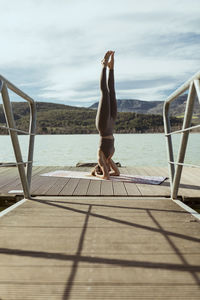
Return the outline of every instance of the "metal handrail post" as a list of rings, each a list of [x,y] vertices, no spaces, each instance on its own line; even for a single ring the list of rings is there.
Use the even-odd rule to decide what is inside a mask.
[[[33,158],[34,146],[35,136],[34,134],[36,130],[36,104],[35,102],[31,103],[33,102],[29,103],[30,109],[30,123],[29,132],[30,136],[29,143],[28,160],[27,169],[27,180],[29,188],[30,191],[31,186],[32,170]]]
[[[18,95],[23,98],[30,103],[36,102],[32,99],[32,98],[18,88],[4,77],[1,74],[0,76],[0,80],[1,80],[6,83],[7,87],[11,90]]]
[[[18,136],[16,132],[14,131],[9,130],[10,135],[17,163],[20,163],[17,165],[24,193],[24,197],[26,198],[30,198],[29,188],[27,180],[23,163],[22,156],[19,144]],[[3,107],[5,112],[6,119],[8,127],[12,128],[16,128],[14,119],[11,105],[10,101],[6,84],[3,81],[2,91],[1,91],[3,103]]]
[[[192,126],[191,125],[192,116],[195,98],[196,93],[200,104],[200,72],[198,72],[194,75],[181,86],[177,89],[165,100],[163,109],[163,113],[164,127],[167,144],[167,150],[169,161],[168,160],[169,166],[170,183],[171,191],[171,198],[175,199],[177,198],[183,166],[190,166],[184,163],[185,154],[190,130],[200,127],[200,125]],[[171,132],[170,124],[169,109],[170,103],[174,101],[177,97],[184,93],[189,87],[189,90],[184,118],[182,130],[179,130]],[[178,155],[177,162],[174,162],[173,153],[173,147],[172,142],[171,135],[176,133],[182,133],[180,146]]]
[[[1,93],[3,86],[3,82],[0,78],[0,93]]]
[[[20,162],[20,157],[18,156],[19,161],[17,161],[20,177],[22,184],[24,192],[24,196],[28,198],[30,197],[31,180],[32,172],[33,156],[36,127],[36,104],[34,100],[5,78],[1,75],[0,76],[0,91],[2,95],[2,88],[3,84],[5,84],[7,89],[9,89],[27,101],[28,101],[30,110],[30,119],[29,132],[16,129],[16,127],[12,128],[9,125],[6,127],[2,127],[8,129],[11,136],[11,132],[15,132],[16,136],[18,132],[29,135],[29,141],[28,158],[26,171],[25,172],[24,166],[24,162]],[[6,117],[8,119],[10,119],[10,114],[8,117],[7,114],[6,108],[12,115],[12,107],[9,99],[8,90],[7,91],[7,99],[6,97],[6,93],[4,96],[5,104],[8,99],[9,106],[8,107],[5,105],[6,109],[5,109],[4,109]],[[15,141],[13,145],[14,151],[14,152],[21,153],[19,142],[17,147]],[[24,176],[23,174],[27,175],[26,176],[26,180],[24,180]],[[13,114],[11,120],[14,120]],[[13,140],[14,135],[12,135],[11,138]],[[19,145],[19,149],[20,151],[18,151],[18,147]],[[7,120],[7,124],[8,124],[8,120]],[[15,127],[15,123],[14,121],[14,125]],[[28,190],[27,192],[27,188],[28,186]],[[2,97],[3,99],[3,94]],[[19,167],[20,164],[20,169]]]
[[[191,123],[192,116],[194,104],[195,96],[195,91],[194,84],[192,81],[190,84],[188,96],[187,100],[186,105],[185,115],[182,128],[183,130],[189,127],[190,127]],[[184,131],[181,137],[181,141],[179,151],[177,159],[177,163],[184,163],[184,161],[186,150],[189,135],[189,131]],[[180,185],[180,181],[183,165],[178,164],[176,167],[173,183],[172,188],[172,199],[176,199],[177,198],[179,183]]]
[[[163,109],[163,114],[164,126],[165,134],[169,134],[171,132],[170,121],[169,113],[170,103],[166,103],[165,101]],[[168,158],[168,161],[174,161],[173,148],[172,139],[171,135],[167,135],[166,138]],[[169,163],[168,165],[170,176],[170,181],[171,193],[172,191],[172,187],[174,176],[175,171],[175,167],[174,165]]]
[[[200,80],[196,79],[195,81],[194,79],[195,90],[196,88],[197,97],[200,105]]]

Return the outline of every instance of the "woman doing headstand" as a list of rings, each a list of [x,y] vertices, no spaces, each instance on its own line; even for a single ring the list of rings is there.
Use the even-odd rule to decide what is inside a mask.
[[[107,51],[102,62],[103,66],[100,81],[100,87],[102,96],[99,102],[96,118],[96,127],[99,132],[100,136],[100,143],[98,151],[98,163],[95,167],[91,174],[100,178],[109,179],[110,175],[115,176],[119,176],[120,173],[116,165],[112,159],[111,159],[113,155],[115,150],[114,146],[114,142],[113,131],[115,122],[117,115],[117,105],[115,93],[114,80],[114,51]],[[109,68],[109,73],[108,82],[107,84],[106,75],[107,67]]]

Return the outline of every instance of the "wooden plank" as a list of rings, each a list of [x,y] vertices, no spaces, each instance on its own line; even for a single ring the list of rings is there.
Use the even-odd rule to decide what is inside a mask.
[[[61,190],[62,190],[69,180],[69,178],[58,178],[57,181],[55,181],[53,185],[45,192],[45,195],[55,196],[60,194]]]
[[[167,168],[159,167],[151,167],[147,166],[149,167],[143,167],[143,170],[145,170],[145,174],[149,176],[164,176],[169,177],[168,169]]]
[[[165,184],[161,185],[143,184],[136,184],[136,185],[140,192],[142,196],[155,196],[159,197],[160,196],[164,196],[169,197],[170,195],[170,190],[168,185],[166,186]],[[141,167],[134,171],[139,175],[149,176],[147,172],[147,169],[143,167],[143,168]],[[128,167],[127,169],[130,175],[131,173],[132,175],[132,168],[130,168]]]
[[[190,168],[190,174],[191,172],[193,176],[194,175],[198,180],[200,177],[200,168]]]
[[[54,196],[55,195],[59,195],[59,194],[64,187],[67,183],[69,180],[69,178],[59,177],[60,178],[53,177],[57,179],[51,183],[53,184],[50,186],[49,187],[44,193],[46,195],[50,195]],[[61,168],[61,167],[56,166],[50,171],[60,170],[59,169],[65,170],[69,170],[72,168],[67,166]]]
[[[198,181],[198,178],[193,174],[191,170],[187,170],[187,172],[182,171],[184,172],[183,173],[181,177],[180,186],[178,193],[178,194],[183,196],[184,197],[199,197],[200,195],[200,185]]]
[[[141,194],[136,184],[134,183],[130,183],[124,182],[124,185],[128,196],[141,196]],[[127,167],[126,167],[122,168],[122,169],[120,173],[123,174],[129,174],[128,169],[127,171]]]
[[[189,178],[190,176],[192,181],[193,179],[193,182],[199,183],[200,174],[200,170],[193,168],[185,168],[187,167],[183,168],[182,174],[183,178],[184,176],[188,176],[189,174]]]
[[[127,195],[130,196],[141,196],[141,193],[139,189],[136,184],[132,183],[129,183],[125,182],[124,185],[127,192]]]
[[[40,182],[40,183],[39,187],[36,187],[36,190],[32,192],[38,195],[43,195],[47,194],[48,190],[49,190],[54,187],[54,186],[59,179],[56,177],[41,177]]]
[[[0,189],[4,186],[8,184],[8,182],[11,182],[17,178],[18,178],[19,175],[18,170],[17,168],[10,168],[0,176]]]
[[[178,193],[179,196],[186,197],[199,197],[200,195],[200,188],[198,180],[198,176],[197,178],[193,173],[194,168],[192,168],[184,167],[182,171],[181,179],[179,188]]]
[[[42,190],[42,186],[45,185],[45,181],[47,183],[50,177],[46,176],[39,176],[42,174],[47,173],[52,171],[55,167],[51,167],[47,166],[45,167],[40,167],[37,171],[33,176],[32,179],[31,190],[31,194],[37,195],[37,191],[40,187]]]
[[[14,169],[12,168],[17,168],[15,167],[1,167],[0,165],[0,176],[4,174],[3,173],[9,172],[7,171]]]
[[[159,185],[145,184],[139,184],[137,183],[136,185],[140,192],[142,196],[157,196],[157,197],[161,196],[165,196],[169,197],[170,195],[170,184],[166,181]],[[153,173],[149,167],[138,167],[134,168],[130,167],[127,167],[128,173],[132,175],[133,174],[137,175],[152,176],[166,176],[164,175],[160,175],[161,173],[159,172],[157,173],[158,175],[153,175]]]
[[[76,188],[80,180],[79,178],[70,178],[69,180],[60,192],[59,194],[60,196],[64,195],[68,196],[73,195],[74,191]]]
[[[83,196],[87,194],[88,189],[90,182],[90,180],[88,179],[80,179],[80,180],[73,193],[74,196]]]
[[[44,168],[45,167],[37,166],[33,166],[32,171],[32,176],[36,175],[37,174],[43,170]]]
[[[36,280],[34,278],[34,284],[29,283],[23,286],[23,291],[21,286],[13,281],[12,288],[9,288],[8,285],[11,282],[2,285],[1,293],[3,298],[8,299],[18,299],[16,298],[11,298],[13,294],[18,295],[23,299],[27,299],[25,295],[33,295],[31,299],[39,299],[57,300],[66,299],[75,300],[79,299],[83,300],[94,299],[103,299],[107,300],[112,299],[113,294],[117,300],[118,295],[123,299],[164,299],[162,296],[157,295],[165,295],[167,299],[171,300],[178,299],[184,299],[199,300],[199,292],[197,287],[186,283],[186,284],[182,286],[175,284],[176,288],[173,287],[172,284],[162,285],[161,286],[153,284],[130,284],[129,282],[125,283],[126,282],[116,284],[112,284],[110,279],[106,286],[105,280],[98,283],[96,279],[94,284],[90,283],[86,284],[74,283],[69,292],[69,288],[66,293],[70,294],[70,298],[65,296],[65,284],[62,280],[58,283],[53,283],[49,284],[48,291],[46,287],[48,285],[44,283],[40,284],[35,284]],[[67,267],[67,274],[63,273],[63,277],[69,275]],[[46,268],[46,272],[51,272],[50,268]],[[91,268],[89,268],[88,272],[91,272]],[[107,278],[110,278],[110,274],[108,274]],[[112,271],[115,272],[115,269],[112,268]],[[65,298],[61,298],[63,294]],[[91,277],[89,281],[91,281]]]
[[[5,195],[8,194],[9,191],[15,189],[22,190],[21,183],[19,175],[18,168],[8,167],[9,168],[5,168],[5,170],[2,174],[2,178],[0,175],[0,193]],[[20,187],[17,186],[21,185],[20,186]]]
[[[198,222],[191,222],[193,217],[169,199],[152,199],[117,197],[76,197],[38,197],[33,201],[28,201],[0,219],[0,282],[2,299],[48,299],[53,300],[74,299],[163,299],[163,294],[166,299],[199,299],[200,294],[198,277],[200,270],[199,256],[200,252],[199,226]]]
[[[75,194],[84,195],[104,195],[102,196],[115,195],[117,196],[122,195],[135,196],[139,195],[148,196],[157,196],[155,197],[163,196],[170,197],[170,186],[169,179],[159,185],[152,185],[121,183],[120,181],[119,185],[110,182],[108,183],[92,180],[87,187],[80,182],[81,186],[77,188]],[[54,166],[50,167],[46,166],[33,166],[32,187],[32,193],[35,195],[39,194],[44,195],[58,195],[62,190],[65,191],[64,187],[66,184],[66,192],[69,187],[67,184],[70,179],[63,179],[55,180],[50,177],[41,177],[40,174],[60,169],[67,170],[73,169],[74,171],[80,168],[66,166],[62,167]],[[179,196],[190,198],[200,198],[200,186],[199,181],[200,173],[199,169],[184,167],[183,170],[179,192]],[[17,168],[7,167],[0,175],[0,195],[6,195],[11,190],[21,190],[22,188]],[[120,168],[121,174],[157,176],[168,176],[168,169],[160,167],[125,167]],[[89,172],[90,168],[85,168],[84,170]],[[67,194],[71,195],[71,187]],[[81,191],[81,187],[85,190]]]
[[[102,194],[100,193],[101,189],[101,182],[103,181],[97,180],[90,180],[90,182],[87,193],[88,196],[96,196]]]
[[[101,186],[101,196],[108,196],[108,195],[112,196],[114,194],[113,190],[113,186],[112,181],[102,181]]]
[[[49,166],[51,167],[39,168],[34,174],[32,180],[34,186],[35,184],[35,191],[33,188],[33,193],[34,193],[38,195],[45,195],[45,194],[55,183],[58,179],[57,177],[45,176],[41,176],[42,174],[51,172],[55,170],[56,170],[57,167],[53,166]]]
[[[127,192],[124,185],[124,182],[117,182],[113,181],[113,194],[116,196],[122,195],[127,196]]]
[[[125,167],[121,167],[119,168],[120,174],[127,174],[127,168]]]
[[[184,166],[181,178],[180,186],[179,190],[178,195],[184,197],[199,197],[200,193],[200,188],[198,182],[197,184],[197,180],[199,177],[199,170],[197,169],[185,167]],[[152,167],[146,170],[148,175],[163,176],[169,176],[166,168],[156,167]],[[168,186],[170,189],[170,184],[169,179],[163,183],[159,186],[163,189],[164,185],[167,189]],[[195,173],[194,170],[198,170],[195,177]],[[166,193],[167,195],[167,191],[166,189]],[[157,191],[158,193],[158,188]]]
[[[147,197],[155,196],[156,197],[164,196],[166,197],[170,197],[170,188],[163,185],[159,185],[141,184],[136,184],[138,188],[139,189],[142,196]]]
[[[87,196],[88,195],[109,195],[111,192],[111,195],[127,195],[127,191],[126,190],[123,182],[119,182],[121,183],[117,186],[117,185],[110,182],[109,183],[105,183],[106,181],[95,180],[91,180],[88,190]],[[124,173],[122,172],[125,171],[125,168],[120,168],[120,173]],[[102,185],[103,183],[103,187]]]
[[[21,180],[19,176],[19,175],[9,180],[6,185],[4,185],[1,189],[2,192],[7,193],[11,190],[22,190]],[[37,174],[37,170],[39,171],[41,167],[37,167],[35,168],[34,169],[34,174]],[[32,177],[33,179],[33,176]]]
[[[200,175],[200,173],[199,169],[184,167],[183,168],[180,185],[178,195],[184,197],[199,197],[200,193],[199,183],[198,179]],[[156,171],[157,170],[161,170],[161,171],[163,175],[161,176],[168,176],[169,178],[169,175],[166,168],[164,169],[163,167],[163,172],[161,167],[156,167],[154,173],[157,174]],[[161,186],[166,185],[170,186],[169,179],[162,184],[161,185]]]
[[[124,174],[123,173],[125,174],[134,175],[140,175],[138,174],[139,170],[138,172],[139,168],[138,167],[134,167],[126,166],[127,167],[122,170],[124,171],[120,173]]]
[[[148,173],[145,171],[149,170],[145,167],[130,167],[128,166],[127,168],[129,176],[130,175],[141,175],[148,176]]]

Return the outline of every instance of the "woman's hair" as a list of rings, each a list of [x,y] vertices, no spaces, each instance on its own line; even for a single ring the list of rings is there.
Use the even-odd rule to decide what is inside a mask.
[[[101,175],[103,175],[103,173],[101,168],[98,163],[94,168],[91,173],[91,175],[96,176],[96,174]]]

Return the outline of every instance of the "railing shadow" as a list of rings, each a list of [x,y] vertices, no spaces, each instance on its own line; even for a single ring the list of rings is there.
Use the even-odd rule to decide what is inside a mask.
[[[63,294],[63,300],[68,300],[70,297],[77,273],[81,262],[100,264],[104,264],[123,267],[137,268],[156,269],[185,272],[190,274],[198,286],[200,282],[197,274],[200,270],[200,265],[192,265],[188,263],[172,239],[174,237],[193,242],[199,243],[200,239],[183,234],[178,233],[164,229],[160,223],[156,219],[152,212],[166,211],[161,209],[142,208],[111,205],[104,205],[92,203],[81,203],[66,201],[62,202],[58,201],[35,199],[30,200],[46,205],[80,214],[85,216],[83,227],[80,235],[76,253],[73,255],[68,255],[61,253],[57,253],[37,251],[32,251],[16,249],[0,248],[0,254],[14,255],[48,259],[46,260],[53,259],[64,261],[73,261],[70,274],[66,283],[65,290]],[[155,262],[131,260],[127,259],[117,259],[93,256],[83,255],[82,252],[87,231],[89,219],[91,217],[99,218],[107,221],[111,221],[122,225],[145,230],[145,231],[154,232],[162,235],[173,251],[180,260],[180,264],[176,263]],[[92,212],[93,205],[95,207],[106,207],[109,209],[119,208],[136,210],[139,209],[146,212],[155,225],[155,227],[147,226],[124,220],[120,220],[116,218]],[[86,211],[75,207],[80,204],[89,207]],[[67,206],[68,203],[70,206],[74,205],[74,207]]]
[[[187,184],[180,183],[179,187],[182,188],[194,190],[200,190],[200,186],[195,185]],[[170,182],[164,182],[160,184],[160,186],[169,187],[170,187]]]
[[[83,249],[84,238],[85,238],[87,228],[88,224],[89,216],[90,215],[92,206],[90,204],[87,213],[85,217],[85,221],[83,227],[83,229],[81,233],[77,250],[76,255],[75,254],[76,258],[74,260],[72,267],[71,272],[68,279],[63,296],[63,299],[69,299],[71,292],[72,286],[73,288],[74,279],[76,275],[78,269],[78,265],[80,261],[82,249]]]
[[[147,211],[147,212],[149,216],[155,224],[160,229],[163,236],[167,242],[173,250],[177,255],[184,266],[189,266],[188,262],[187,261],[181,253],[175,243],[174,243],[169,235],[167,235],[160,224],[152,214],[150,210]],[[194,269],[189,271],[192,276],[198,285],[200,285],[200,280],[198,276],[194,270]]]
[[[113,221],[113,222],[138,228],[151,231],[154,232],[160,232],[162,231],[158,228],[153,227],[139,224],[123,220],[121,220],[111,217],[106,216],[99,214],[90,212],[90,216],[102,219],[109,221]],[[33,199],[30,201],[35,201],[44,204],[59,208],[79,213],[86,215],[87,213],[86,211],[75,208],[69,207],[63,205],[57,204],[57,201],[55,201],[56,203],[48,201],[49,200],[38,200],[40,199],[34,200]],[[196,238],[189,236],[183,234],[175,233],[171,231],[164,230],[165,233],[169,235],[184,239],[195,242],[199,243],[200,242],[200,238]],[[86,204],[88,205],[92,205],[93,207],[93,204]],[[76,205],[75,201],[73,204]]]
[[[144,207],[129,206],[125,206],[114,204],[116,205],[104,204],[98,204],[93,202],[92,205],[92,207],[100,207],[120,209],[131,210],[145,211],[148,210],[159,212],[168,213],[175,213],[184,214],[188,214],[188,212],[184,210],[181,211],[177,209],[178,210],[167,209],[163,209],[146,207],[142,208]],[[73,202],[66,200],[68,201],[60,200],[41,200],[44,201],[48,201],[48,203],[52,203],[50,202],[64,204],[73,204],[80,205],[84,207],[84,206],[88,206],[88,203],[80,202]],[[37,199],[36,201],[38,201]]]
[[[150,269],[154,269],[171,270],[183,272],[188,272],[192,271],[196,272],[200,272],[200,265],[194,265],[186,264],[186,265],[174,263],[157,262],[141,261],[121,259],[116,259],[93,256],[81,255],[76,253],[75,255],[71,255],[60,253],[54,253],[45,251],[27,250],[4,248],[0,248],[0,254],[11,255],[26,257],[41,258],[49,260],[50,259],[64,261],[70,261],[83,262],[103,264],[113,265],[123,267],[138,267]],[[75,273],[73,269],[73,274]],[[73,277],[74,279],[74,274]]]

